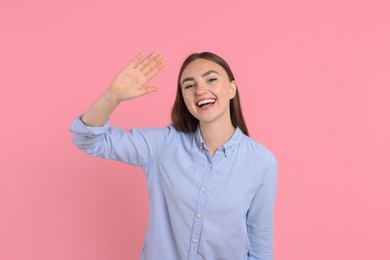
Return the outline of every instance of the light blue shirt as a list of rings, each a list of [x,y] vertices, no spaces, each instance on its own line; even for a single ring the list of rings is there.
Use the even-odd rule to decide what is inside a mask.
[[[198,129],[193,133],[178,132],[171,124],[165,128],[135,129],[128,131],[117,128],[109,127],[109,121],[102,127],[93,127],[85,126],[80,119],[76,119],[71,126],[73,142],[83,151],[91,155],[119,161],[141,167],[147,179],[147,187],[149,203],[149,215],[143,250],[140,260],[197,260],[201,259],[212,260],[245,260],[252,259],[273,260],[273,246],[274,204],[277,180],[277,161],[270,151],[244,134],[238,127],[232,137],[211,156]]]

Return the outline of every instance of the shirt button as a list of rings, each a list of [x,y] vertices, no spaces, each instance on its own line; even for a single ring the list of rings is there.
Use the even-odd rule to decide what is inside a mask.
[[[193,243],[197,243],[197,239],[193,239],[192,241]]]
[[[196,215],[197,220],[198,219],[202,216],[198,213]]]
[[[213,165],[210,163],[209,166],[211,169]]]
[[[206,188],[202,188],[202,192],[205,193],[206,192]]]

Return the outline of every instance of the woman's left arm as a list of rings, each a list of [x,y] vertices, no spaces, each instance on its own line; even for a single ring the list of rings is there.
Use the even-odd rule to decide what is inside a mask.
[[[248,256],[248,260],[273,260],[274,221],[274,204],[276,195],[277,181],[277,170],[278,166],[276,160],[273,156],[269,163],[269,167],[264,176],[264,180],[253,200],[247,215],[247,227],[250,246]]]

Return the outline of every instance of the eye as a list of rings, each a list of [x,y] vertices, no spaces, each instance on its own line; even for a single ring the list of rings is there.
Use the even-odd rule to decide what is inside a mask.
[[[191,88],[195,85],[189,84],[187,85],[185,85],[184,88],[187,89]]]
[[[211,78],[206,81],[210,83],[211,83],[217,80],[217,78]]]

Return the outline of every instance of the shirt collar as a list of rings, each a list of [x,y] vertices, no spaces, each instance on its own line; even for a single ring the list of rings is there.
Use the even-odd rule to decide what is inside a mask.
[[[222,149],[222,150],[227,158],[229,154],[236,147],[237,147],[241,140],[244,135],[244,134],[239,127],[236,127],[236,128],[231,138],[224,144],[219,148],[217,149]],[[201,149],[207,149],[207,148],[201,135],[199,124],[198,125],[195,131],[195,137],[196,143],[200,150]]]

